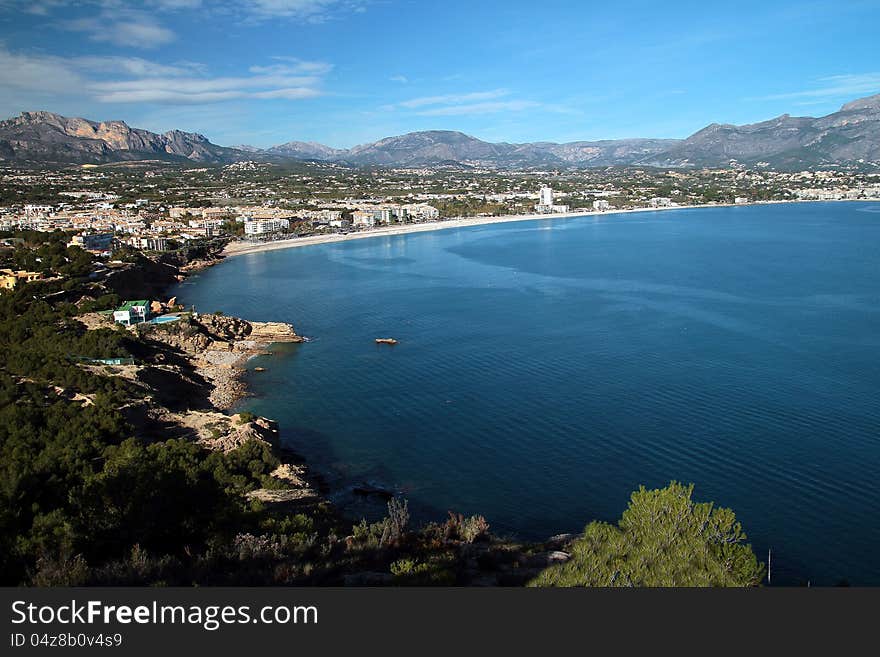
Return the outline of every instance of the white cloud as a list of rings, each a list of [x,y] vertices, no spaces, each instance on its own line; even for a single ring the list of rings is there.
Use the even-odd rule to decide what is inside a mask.
[[[190,75],[204,71],[204,66],[197,63],[183,62],[172,65],[165,65],[141,58],[135,57],[109,56],[85,56],[70,60],[73,65],[84,70],[97,73],[126,75],[138,77],[175,76]]]
[[[416,113],[422,116],[450,116],[487,114],[492,113],[521,111],[527,109],[538,107],[539,103],[531,101],[519,100],[476,103],[470,103],[431,108]]]
[[[65,59],[49,56],[37,56],[17,54],[11,52],[0,43],[0,88],[6,90],[5,95],[10,96],[9,89],[21,92],[37,92],[43,95],[75,92],[82,89],[85,80]]]
[[[793,92],[776,94],[753,98],[750,100],[790,100],[794,99],[815,100],[819,101],[824,100],[847,99],[851,100],[861,96],[876,94],[880,89],[880,73],[865,73],[863,74],[845,74],[825,77],[815,80],[820,85],[815,88]]]
[[[408,83],[408,81],[409,81],[407,77],[403,75],[394,75],[389,78],[390,81],[397,82],[404,84]]]
[[[412,99],[398,103],[399,106],[411,109],[427,106],[444,105],[448,105],[490,100],[495,99],[509,95],[509,91],[505,89],[498,89],[489,91],[460,94],[455,94],[421,97]]]
[[[12,9],[16,11],[22,11],[29,14],[40,16],[45,16],[57,9],[66,7],[71,4],[70,0],[0,0],[0,9]]]
[[[145,49],[150,49],[172,42],[176,37],[174,32],[160,24],[155,17],[143,11],[126,8],[105,8],[97,16],[61,21],[60,26],[68,30],[85,33],[92,41],[110,43],[115,45]]]
[[[104,57],[84,57],[68,59],[53,56],[13,53],[0,44],[0,88],[6,89],[6,103],[28,108],[48,100],[57,101],[62,98],[82,100],[87,99],[102,103],[206,104],[239,99],[278,99],[297,100],[321,95],[322,75],[291,75],[289,71],[328,71],[331,67],[328,63],[318,66],[316,62],[301,62],[302,66],[291,66],[282,71],[259,73],[264,67],[252,66],[258,73],[252,75],[212,77],[198,74],[205,70],[201,65],[187,62],[167,65],[140,58],[112,56]]]
[[[286,56],[277,56],[270,58],[280,63],[272,64],[265,66],[250,66],[249,71],[256,74],[285,75],[297,75],[301,74],[316,75],[323,75],[330,72],[334,66],[326,62],[302,60],[298,58]]]
[[[156,7],[161,10],[173,11],[180,10],[188,10],[201,8],[203,4],[202,0],[147,0],[148,5]]]
[[[262,91],[250,91],[242,89],[234,89],[196,92],[184,90],[180,91],[169,89],[135,89],[124,91],[112,91],[100,94],[96,97],[102,102],[109,103],[154,103],[178,105],[195,104],[205,104],[244,99],[286,99],[293,100],[314,97],[321,94],[317,90],[305,87],[298,88],[276,89]]]
[[[310,98],[322,95],[320,91],[316,89],[308,87],[295,87],[293,88],[284,88],[252,93],[250,97],[262,99],[294,99]]]
[[[520,111],[541,106],[538,102],[507,97],[512,93],[506,89],[495,89],[486,91],[418,97],[400,102],[395,105],[387,105],[380,107],[381,111],[393,111],[398,109],[415,110],[415,114],[421,116],[450,116]]]
[[[190,77],[144,78],[130,80],[92,83],[91,87],[99,101],[107,103],[131,103],[144,102],[190,104],[207,103],[246,98],[269,99],[298,99],[321,95],[319,88],[320,79],[314,76],[255,75],[248,77],[233,77],[199,78]]]
[[[260,20],[274,18],[289,18],[315,22],[320,22],[329,18],[337,12],[356,11],[363,11],[365,4],[364,0],[243,0],[237,3],[239,10],[250,14],[252,18]]]
[[[126,0],[0,0],[0,9],[58,18],[47,25],[85,34],[93,41],[127,47],[149,49],[170,43],[176,39],[175,33],[160,22],[157,13],[199,9],[204,6],[202,0],[143,0],[137,3]],[[71,10],[87,14],[75,17]]]
[[[143,0],[137,2],[130,0],[0,0],[0,10],[9,9],[42,16],[61,16],[64,12],[73,8],[87,8],[91,15],[84,18],[68,18],[61,24],[71,29],[88,33],[92,40],[126,46],[149,48],[170,43],[175,34],[158,20],[157,15],[178,12],[201,12],[207,16],[238,17],[243,24],[252,25],[280,19],[311,23],[320,23],[346,14],[363,12],[372,0]]]

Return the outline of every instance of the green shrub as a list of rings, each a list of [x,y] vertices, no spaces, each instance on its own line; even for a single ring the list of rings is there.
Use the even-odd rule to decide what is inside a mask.
[[[257,417],[254,413],[248,412],[241,412],[237,421],[236,425],[242,425],[250,423],[256,421]]]
[[[710,503],[696,503],[692,501],[693,486],[672,482],[664,489],[648,490],[643,486],[631,496],[630,504],[616,526],[597,521],[589,524],[584,533],[572,546],[571,560],[549,567],[531,582],[531,586],[655,586],[670,587],[693,586],[757,586],[765,573],[763,564],[759,564],[732,510],[724,508],[716,508]]]

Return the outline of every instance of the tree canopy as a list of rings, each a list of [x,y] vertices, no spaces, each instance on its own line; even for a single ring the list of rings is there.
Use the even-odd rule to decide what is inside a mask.
[[[693,484],[687,486],[674,481],[664,488],[649,490],[643,486],[631,495],[630,502],[617,525],[596,521],[587,525],[583,535],[573,543],[570,561],[549,567],[529,584],[533,586],[591,586],[612,587],[641,586],[664,587],[701,586],[757,586],[765,573],[763,564],[759,564],[733,511],[715,507],[713,503],[697,503],[692,500]]]

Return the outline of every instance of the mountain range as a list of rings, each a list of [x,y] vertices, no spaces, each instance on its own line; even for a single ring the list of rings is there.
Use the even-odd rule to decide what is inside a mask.
[[[245,154],[238,150],[215,145],[202,135],[174,130],[161,134],[130,127],[123,121],[96,122],[80,118],[68,118],[49,112],[24,112],[17,117],[0,122],[0,160],[43,162],[99,163],[130,160],[157,159],[203,162],[226,162],[242,159]]]
[[[48,112],[24,112],[19,116],[0,122],[0,161],[23,163],[97,163],[151,159],[206,163],[222,163],[258,159],[289,159],[334,162],[355,166],[414,167],[445,165],[492,167],[502,169],[541,167],[651,166],[670,167],[728,166],[733,162],[788,170],[845,165],[880,168],[880,93],[845,104],[836,112],[819,118],[784,115],[760,123],[739,125],[713,123],[685,139],[630,139],[574,142],[492,143],[455,131],[425,131],[405,134],[346,149],[338,149],[312,142],[294,141],[264,149],[248,146],[225,147],[214,144],[202,135],[174,130],[161,134],[130,127],[123,121],[96,122],[80,118],[68,118]]]

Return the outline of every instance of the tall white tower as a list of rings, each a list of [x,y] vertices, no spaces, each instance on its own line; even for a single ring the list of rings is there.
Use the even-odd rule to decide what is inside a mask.
[[[540,191],[540,205],[549,206],[553,205],[553,193],[551,187],[542,187]]]

